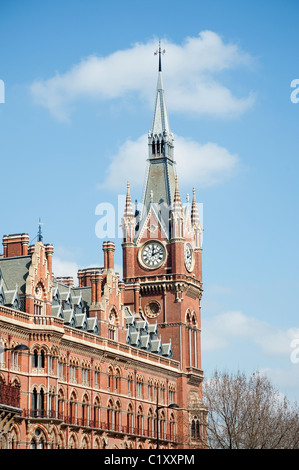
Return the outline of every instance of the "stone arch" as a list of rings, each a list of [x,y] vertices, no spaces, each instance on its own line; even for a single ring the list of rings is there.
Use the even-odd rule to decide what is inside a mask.
[[[39,424],[36,424],[38,425],[33,426],[29,436],[30,436],[30,441],[29,439],[31,449],[47,449],[48,447],[48,438],[47,440],[48,434],[47,430],[43,425]]]
[[[64,448],[64,438],[63,433],[56,427],[58,426],[53,426],[49,437],[49,448],[52,449],[60,449]]]
[[[191,326],[192,322],[192,314],[190,309],[188,308],[185,315],[185,323],[189,326]]]
[[[11,428],[9,433],[8,440],[8,448],[11,449],[18,449],[21,438],[21,434],[19,426],[15,423],[14,423]]]
[[[68,448],[71,449],[78,449],[79,447],[78,441],[78,437],[76,433],[72,432],[69,437]]]
[[[95,436],[94,441],[93,449],[101,449],[101,438],[99,436]]]
[[[198,324],[196,312],[194,311],[192,311],[191,318],[191,326],[194,328],[196,328]]]
[[[91,448],[91,444],[90,437],[86,434],[84,434],[81,441],[81,445],[80,448],[83,449],[89,449]]]
[[[119,315],[117,307],[114,305],[112,305],[109,310],[108,319],[108,320],[110,324],[119,325]]]

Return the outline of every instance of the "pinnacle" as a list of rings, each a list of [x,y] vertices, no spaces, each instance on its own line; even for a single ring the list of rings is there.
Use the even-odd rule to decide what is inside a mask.
[[[124,217],[134,217],[133,205],[132,202],[130,192],[130,184],[131,183],[127,182],[127,190],[125,207],[124,212]]]
[[[197,226],[197,228],[200,224],[200,221],[199,216],[195,193],[195,188],[193,188],[193,196],[191,210],[191,222],[193,226]]]
[[[182,209],[182,204],[181,199],[178,182],[178,178],[179,177],[175,176],[175,189],[173,203],[173,211],[181,211]]]

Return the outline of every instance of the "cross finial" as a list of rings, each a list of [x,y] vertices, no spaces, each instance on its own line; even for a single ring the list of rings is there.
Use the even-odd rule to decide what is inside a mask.
[[[162,70],[161,57],[162,53],[164,55],[166,51],[165,49],[163,50],[161,50],[161,41],[159,41],[159,49],[154,52],[155,55],[159,54],[159,72],[163,71]]]

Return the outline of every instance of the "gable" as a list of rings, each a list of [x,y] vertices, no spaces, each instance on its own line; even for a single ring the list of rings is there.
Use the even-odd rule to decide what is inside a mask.
[[[139,227],[140,227],[135,240],[135,244],[141,243],[149,239],[169,240],[169,213],[168,209],[164,209],[164,215],[161,210],[159,213],[155,204],[151,204],[149,211],[146,217],[140,222]],[[164,222],[167,221],[167,223]]]

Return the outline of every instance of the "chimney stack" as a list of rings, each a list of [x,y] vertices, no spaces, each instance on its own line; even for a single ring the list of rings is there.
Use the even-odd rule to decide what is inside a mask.
[[[27,233],[17,234],[7,235],[3,236],[4,258],[13,257],[23,256],[27,256],[28,254],[29,237]]]
[[[110,241],[108,241],[103,243],[104,259],[104,269],[113,269],[114,271],[114,258],[115,246],[114,242]]]

